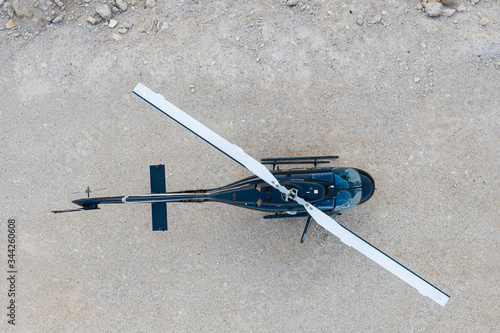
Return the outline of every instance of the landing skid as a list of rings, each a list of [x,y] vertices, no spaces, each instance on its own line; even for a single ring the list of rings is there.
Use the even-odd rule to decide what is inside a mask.
[[[318,164],[328,164],[331,160],[339,158],[339,156],[310,156],[306,157],[302,157],[282,158],[269,158],[261,159],[261,163],[267,165],[273,165],[273,170],[279,170],[279,165],[283,165],[288,164],[286,165],[297,164],[313,164],[315,169]]]
[[[304,241],[306,237],[310,227],[310,225],[312,221],[312,215],[311,217],[308,213],[304,213],[300,212],[302,213],[291,214],[287,213],[276,213],[273,215],[267,215],[262,218],[267,219],[278,219],[283,218],[304,217],[308,216],[307,217],[306,223],[304,229],[300,242],[302,244]],[[328,211],[330,212],[323,212],[328,215],[333,219],[337,216],[341,215],[341,213],[336,213],[332,211]]]

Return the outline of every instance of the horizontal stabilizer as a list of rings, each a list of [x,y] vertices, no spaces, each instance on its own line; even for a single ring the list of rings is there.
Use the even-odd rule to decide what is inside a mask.
[[[152,227],[153,231],[167,231],[167,211],[165,202],[157,202],[152,204]],[[165,176],[165,169],[164,165],[150,165],[150,171],[151,193],[165,193],[166,189]]]

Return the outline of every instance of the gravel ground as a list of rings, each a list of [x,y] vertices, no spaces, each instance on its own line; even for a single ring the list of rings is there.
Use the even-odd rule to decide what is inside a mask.
[[[105,2],[0,0],[0,142],[0,192],[2,196],[0,247],[0,305],[4,310],[0,330],[10,332],[189,332],[218,331],[311,332],[379,331],[396,332],[492,332],[500,330],[499,166],[500,6],[498,1],[445,1],[441,4],[406,1],[208,1],[116,1],[100,11],[105,19],[95,12]],[[70,201],[85,196],[85,188],[97,189],[95,196],[149,193],[149,165],[163,163],[167,170],[167,191],[221,186],[250,175],[247,171],[130,93],[138,82],[144,83],[256,158],[339,154],[338,165],[362,168],[374,176],[378,189],[370,201],[343,214],[339,221],[452,296],[444,309],[315,225],[303,245],[299,244],[304,219],[264,221],[261,213],[219,204],[169,204],[169,232],[152,233],[149,205],[105,206],[97,211],[53,215],[50,210],[72,207]],[[15,297],[8,296],[8,219],[16,220]],[[15,299],[15,327],[8,323],[9,300]]]

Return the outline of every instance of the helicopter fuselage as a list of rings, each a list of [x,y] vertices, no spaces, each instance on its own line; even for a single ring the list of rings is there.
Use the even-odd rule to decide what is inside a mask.
[[[254,176],[233,183],[222,187],[213,189],[149,194],[143,195],[134,195],[114,197],[86,198],[72,201],[84,209],[96,209],[98,204],[129,203],[183,202],[220,202],[246,208],[269,212],[301,212],[305,209],[295,201],[286,199],[281,192],[266,183],[259,178]],[[350,168],[320,168],[298,169],[271,171],[282,185],[290,189],[295,188],[298,195],[319,209],[325,211],[338,211],[348,209],[367,201],[372,195],[375,187],[373,179],[366,171]]]

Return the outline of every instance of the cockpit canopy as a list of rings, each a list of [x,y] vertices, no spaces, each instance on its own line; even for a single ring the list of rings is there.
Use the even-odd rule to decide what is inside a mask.
[[[373,180],[369,175],[362,171],[351,168],[335,168],[331,170],[334,175],[334,177],[336,192],[335,210],[343,210],[351,208],[369,199],[373,193],[374,189],[374,184]]]

